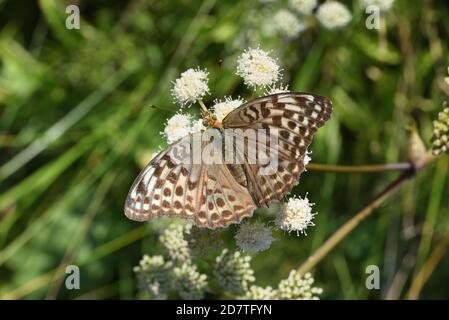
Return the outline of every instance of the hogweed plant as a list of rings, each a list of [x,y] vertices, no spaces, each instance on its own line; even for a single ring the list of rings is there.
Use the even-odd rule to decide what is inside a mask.
[[[242,97],[215,99],[209,109],[203,100],[210,92],[208,85],[208,72],[199,68],[186,70],[173,84],[172,94],[180,110],[168,120],[162,134],[170,146],[156,155],[133,184],[125,206],[125,213],[129,218],[140,221],[166,216],[186,218],[188,222],[176,220],[160,231],[159,242],[162,251],[162,255],[144,256],[135,270],[140,286],[152,299],[174,298],[193,299],[220,297],[243,299],[318,299],[323,290],[312,286],[314,281],[309,271],[321,260],[363,220],[406,182],[448,149],[448,108],[444,108],[434,123],[433,150],[427,150],[418,132],[414,131],[410,137],[408,157],[403,163],[379,165],[351,166],[326,165],[310,163],[310,153],[307,148],[315,131],[330,115],[326,109],[330,103],[324,98],[310,94],[289,93],[287,86],[282,85],[282,69],[270,53],[258,47],[245,50],[236,61],[236,75],[242,77],[244,84],[253,91],[253,102],[246,103]],[[310,171],[321,171],[347,173],[359,172],[363,173],[393,171],[402,171],[401,175],[389,185],[370,203],[337,230],[299,269],[295,269],[275,287],[257,287],[255,273],[251,267],[251,255],[269,249],[274,240],[278,240],[273,233],[277,229],[289,234],[305,235],[308,228],[315,225],[313,219],[316,214],[307,196],[294,196],[286,199],[306,165]],[[269,123],[282,129],[279,138],[287,143],[291,135],[282,131],[285,125],[293,132],[301,122],[303,129],[298,131],[297,145],[304,147],[303,152],[293,149],[298,163],[289,165],[288,170],[297,172],[282,176],[270,175],[257,177],[260,187],[250,186],[256,179],[247,163],[248,159],[238,165],[237,172],[235,163],[212,163],[209,168],[198,164],[201,172],[196,174],[193,163],[176,162],[166,155],[182,141],[215,130],[226,137],[226,127],[241,120],[247,127],[252,123],[264,122],[277,115],[279,120]],[[276,217],[268,225],[260,220],[249,221],[256,207],[267,206],[274,200],[283,202],[277,211]],[[225,247],[222,232],[232,223],[239,224],[234,237],[237,250]],[[334,22],[333,27],[341,27],[350,15],[344,7],[334,1],[324,3],[333,7],[333,11],[341,10],[340,20]],[[202,119],[196,119],[187,110],[197,104],[201,111]],[[188,144],[181,149],[182,161],[194,146]],[[205,148],[201,143],[202,148],[192,151],[202,155]],[[285,153],[289,146],[284,143],[279,149]],[[227,169],[226,183],[220,180],[220,174],[225,175]],[[295,118],[294,110],[301,110],[300,116]],[[281,173],[287,169],[279,165]],[[284,184],[280,183],[279,177],[284,178]],[[322,5],[320,10],[326,10],[326,6]],[[201,178],[194,179],[195,174]],[[269,96],[257,98],[265,94]]]
[[[292,275],[280,284],[278,289],[249,290],[255,279],[250,264],[251,258],[242,253],[255,253],[269,249],[274,239],[273,228],[305,235],[305,230],[313,225],[312,205],[305,196],[291,199],[282,205],[276,218],[270,226],[258,221],[253,223],[243,218],[249,218],[257,207],[268,206],[271,202],[282,200],[298,182],[299,176],[311,159],[307,148],[315,131],[330,116],[330,102],[323,98],[312,94],[290,93],[287,87],[280,84],[282,77],[282,69],[270,53],[258,47],[245,50],[236,61],[236,75],[241,77],[245,85],[254,92],[255,102],[246,103],[242,98],[225,97],[214,101],[208,109],[202,99],[210,93],[208,85],[208,72],[199,68],[186,70],[173,83],[172,95],[180,110],[168,120],[162,134],[170,146],[155,156],[133,185],[125,206],[125,213],[129,218],[141,221],[161,216],[176,216],[186,218],[193,223],[185,225],[174,223],[158,237],[165,255],[151,257],[145,256],[136,270],[143,288],[154,298],[164,298],[171,292],[184,299],[203,298],[202,291],[206,291],[206,279],[213,277],[225,293],[248,297],[249,292],[266,292],[268,297],[304,299],[317,297],[318,290],[312,290],[307,284],[313,280],[310,275],[303,279],[298,275]],[[279,144],[270,137],[269,152],[271,157],[278,156],[275,169],[280,170],[264,175],[261,164],[257,175],[248,164],[252,160],[249,155],[254,147],[249,144],[251,137],[246,134],[247,148],[240,155],[236,141],[232,147],[236,152],[235,162],[214,163],[207,167],[200,164],[196,167],[190,163],[180,163],[169,157],[164,158],[181,140],[214,130],[224,135],[226,144],[226,128],[247,120],[243,130],[250,131],[252,125],[261,122],[264,126],[256,128],[260,131],[265,128],[270,134],[279,133]],[[206,250],[203,241],[207,241],[198,227],[226,227],[231,223],[240,223],[234,238],[239,251],[232,252],[224,248],[215,260],[213,272],[207,276],[199,273],[197,266],[193,264],[192,251],[200,252],[204,258]],[[186,110],[196,104],[200,107],[202,119],[196,119]],[[219,231],[207,231],[212,239],[219,237]],[[193,179],[197,168],[203,172],[198,180]],[[193,242],[192,247],[203,247],[199,250],[191,249],[185,235]],[[236,159],[239,155],[244,157],[244,161],[239,163]],[[165,168],[172,168],[164,175],[160,173]],[[168,272],[172,275],[168,283],[165,277]],[[188,145],[187,150],[195,149],[195,145]],[[263,143],[258,135],[258,148]],[[203,155],[206,148],[196,150]],[[257,150],[257,158],[261,157],[261,150]],[[270,94],[266,97],[256,98],[266,93]],[[165,273],[161,280],[160,272]],[[182,176],[188,177],[184,182]],[[200,180],[206,174],[206,179]]]
[[[250,12],[246,16],[247,22],[231,44],[233,51],[240,51],[242,47],[254,46],[258,44],[279,48],[277,54],[283,58],[286,66],[293,66],[298,59],[298,54],[289,55],[289,51],[302,46],[301,38],[316,37],[316,32],[323,30],[333,34],[337,34],[347,29],[358,27],[378,29],[380,49],[386,49],[386,26],[385,19],[394,6],[395,0],[363,0],[355,1],[355,5],[351,8],[339,1],[335,0],[320,1],[316,0],[297,0],[267,1],[259,0],[260,4],[257,6],[251,5],[246,9]],[[353,17],[358,16],[362,12],[365,20],[362,26],[356,26]]]
[[[301,276],[296,270],[292,270],[286,279],[280,281],[276,288],[269,287],[262,287],[255,285],[256,278],[251,267],[251,257],[238,251],[231,251],[226,248],[222,248],[220,253],[216,255],[215,259],[210,259],[213,248],[212,242],[205,241],[204,235],[211,231],[194,228],[190,224],[172,223],[162,232],[159,238],[159,243],[162,247],[163,255],[145,256],[134,269],[137,277],[139,287],[146,296],[153,299],[179,298],[184,299],[200,299],[214,297],[219,291],[221,296],[239,299],[254,299],[258,300],[285,299],[305,300],[318,299],[323,289],[313,286],[314,280],[310,273]],[[207,236],[208,240],[220,238],[217,231]],[[198,265],[206,263],[205,274],[200,273]],[[190,237],[194,242],[190,244],[188,240],[193,231],[196,237]],[[207,248],[207,257],[203,254]],[[202,250],[197,250],[199,244]],[[258,246],[263,244],[256,241]]]

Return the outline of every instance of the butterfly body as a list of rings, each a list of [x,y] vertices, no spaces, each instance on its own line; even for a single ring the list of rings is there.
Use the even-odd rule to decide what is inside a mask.
[[[233,223],[239,223],[243,218],[251,216],[257,207],[265,207],[274,201],[280,201],[299,181],[299,177],[304,169],[304,157],[315,133],[330,117],[332,104],[327,98],[307,93],[282,93],[259,98],[232,111],[220,123],[211,115],[206,114],[204,118],[207,130],[202,134],[212,138],[205,141],[190,135],[169,146],[155,157],[139,175],[132,186],[125,204],[125,215],[132,220],[143,221],[163,216],[173,216],[188,219],[198,226],[212,228],[225,227]],[[262,162],[260,149],[266,151],[270,161]],[[265,132],[267,136],[264,141],[258,134]],[[228,149],[233,149],[228,160]]]

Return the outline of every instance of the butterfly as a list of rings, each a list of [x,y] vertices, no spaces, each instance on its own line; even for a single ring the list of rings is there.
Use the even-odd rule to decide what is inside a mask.
[[[329,99],[315,94],[298,92],[290,92],[264,96],[244,104],[230,112],[220,123],[209,114],[205,114],[206,133],[229,139],[228,130],[234,130],[247,144],[233,145],[235,152],[233,160],[241,160],[232,162],[212,163],[189,161],[176,161],[195,155],[204,155],[207,147],[212,154],[218,154],[222,151],[219,143],[194,143],[192,134],[170,145],[153,158],[137,177],[132,185],[126,200],[124,210],[126,216],[131,220],[144,221],[163,216],[179,217],[191,220],[196,226],[209,228],[226,227],[231,224],[240,222],[245,218],[251,216],[257,207],[268,207],[272,202],[281,200],[299,181],[300,175],[304,170],[304,157],[315,133],[330,117],[332,110],[332,103]],[[268,174],[260,174],[263,165],[251,158],[256,144],[249,144],[250,136],[245,134],[250,130],[264,130],[278,140],[276,144],[265,144],[271,156],[277,156],[276,169]]]

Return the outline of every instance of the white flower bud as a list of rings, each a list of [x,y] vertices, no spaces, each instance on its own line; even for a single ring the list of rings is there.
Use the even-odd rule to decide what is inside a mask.
[[[322,25],[326,28],[332,30],[341,28],[347,25],[351,21],[352,17],[351,12],[344,5],[339,2],[335,1],[327,1],[321,5],[318,9],[316,14],[317,18]]]

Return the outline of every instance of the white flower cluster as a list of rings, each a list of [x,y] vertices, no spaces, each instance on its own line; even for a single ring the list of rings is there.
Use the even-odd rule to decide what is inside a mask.
[[[182,299],[191,300],[198,300],[204,298],[204,292],[207,287],[207,276],[199,273],[196,266],[191,264],[183,264],[182,266],[176,267],[173,270],[174,277],[177,281],[174,281],[175,285],[174,289],[179,295]]]
[[[320,6],[317,11],[316,16],[319,22],[326,28],[332,30],[341,28],[347,25],[351,21],[352,17],[351,13],[346,6],[339,2],[331,0],[324,3]]]
[[[289,300],[318,300],[318,295],[322,294],[322,289],[317,287],[312,287],[314,280],[310,273],[307,273],[303,276],[295,270],[292,270],[289,275],[287,279],[280,281],[277,292],[278,299]]]
[[[183,138],[192,133],[197,133],[206,130],[202,119],[193,120],[191,116],[187,114],[177,113],[168,120],[162,134],[167,140],[168,143],[170,144],[179,140]],[[232,99],[226,96],[225,99],[221,101],[220,100],[216,100],[212,108],[213,113],[217,118],[218,121],[222,121],[226,116],[230,112],[245,103],[245,101],[239,98],[237,99]]]
[[[134,270],[137,275],[140,288],[144,290],[154,299],[178,298],[191,300],[204,298],[204,294],[208,288],[208,276],[199,272],[197,266],[193,264],[191,259],[185,259],[186,254],[181,254],[183,259],[179,259],[179,252],[174,254],[172,246],[176,243],[185,248],[184,238],[180,242],[179,237],[195,237],[196,234],[200,239],[204,239],[205,234],[199,234],[187,225],[181,228],[177,224],[176,228],[171,226],[164,233],[165,237],[159,239],[163,247],[167,247],[163,241],[169,241],[168,237],[179,238],[170,245],[170,250],[164,249],[168,253],[168,257],[157,255],[152,257],[145,255]],[[217,258],[212,273],[220,287],[229,294],[238,294],[237,298],[242,299],[260,300],[277,299],[318,299],[317,295],[323,293],[321,288],[312,287],[314,281],[311,275],[307,274],[302,277],[296,270],[292,270],[287,278],[279,282],[278,286],[275,290],[271,286],[263,287],[251,284],[256,280],[250,264],[251,257],[243,255],[239,252],[231,252],[225,248]],[[216,234],[206,234],[207,238],[215,238]],[[172,256],[176,260],[171,260]]]
[[[244,252],[255,253],[266,250],[270,247],[274,239],[272,235],[271,228],[267,227],[261,223],[255,223],[244,222],[240,226],[235,236],[235,239],[238,247]]]
[[[250,265],[251,257],[247,256],[242,256],[240,252],[231,253],[228,249],[224,249],[220,255],[216,258],[216,262],[213,274],[222,289],[231,293],[241,293],[246,291],[251,283],[255,281],[254,273]]]
[[[314,204],[310,203],[306,195],[304,198],[298,197],[293,197],[285,204],[278,214],[275,221],[276,225],[281,229],[289,232],[293,231],[297,231],[297,234],[301,233],[306,234],[306,230],[309,226],[313,226],[314,224],[312,221],[316,213],[312,213],[312,207]]]
[[[306,29],[305,23],[299,20],[297,16],[290,11],[286,9],[281,9],[273,16],[273,21],[274,29],[281,34],[289,38],[294,38]]]
[[[316,8],[318,1],[316,0],[289,0],[289,6],[299,14],[304,15],[308,15],[312,14],[314,8]]]
[[[173,263],[178,264],[191,263],[191,253],[189,248],[188,243],[184,238],[185,233],[189,232],[191,226],[190,224],[184,225],[186,226],[176,223],[172,223],[159,237],[159,241],[162,245],[163,249],[167,256]]]
[[[207,286],[207,276],[199,273],[196,266],[192,262],[187,242],[184,238],[184,234],[190,232],[191,226],[187,225],[171,224],[158,239],[165,251],[166,257],[158,255],[154,256],[145,255],[140,262],[133,270],[137,275],[140,288],[144,290],[154,299],[167,299],[170,293],[183,299],[202,299]]]
[[[222,121],[229,113],[238,107],[245,103],[245,101],[239,98],[237,99],[233,99],[229,97],[225,97],[224,100],[218,100],[214,101],[214,104],[212,108],[213,112],[213,113],[217,118],[218,121]]]
[[[276,88],[275,85],[281,74],[281,70],[275,59],[271,58],[269,53],[259,48],[245,50],[238,59],[237,64],[237,75],[243,77],[245,84],[253,88],[264,87],[271,86],[272,93],[284,92],[289,89],[285,87]],[[177,102],[182,106],[198,102],[203,106],[201,98],[209,93],[208,80],[208,73],[198,68],[196,69],[189,69],[181,74],[179,78],[174,81],[174,85],[172,90],[172,94]],[[193,119],[191,115],[185,113],[179,112],[167,120],[162,134],[170,145],[171,144],[191,134],[206,130],[202,119]],[[211,110],[216,117],[218,121],[222,121],[230,112],[246,102],[241,98],[234,99],[226,97],[222,100],[215,100]]]
[[[242,77],[246,85],[255,89],[255,88],[269,86],[275,84],[278,80],[281,74],[281,70],[275,59],[270,57],[269,53],[259,48],[251,48],[244,51],[237,61],[237,75]]]
[[[323,290],[317,287],[313,287],[314,280],[310,273],[306,273],[303,277],[295,270],[292,270],[289,275],[288,278],[280,281],[277,290],[269,286],[267,287],[251,286],[240,299],[257,300],[317,300],[320,298],[317,296],[322,294]]]
[[[438,115],[438,119],[433,121],[433,130],[432,145],[433,143],[432,150],[434,155],[437,156],[441,154],[449,151],[449,107],[445,107]]]
[[[208,80],[208,75],[207,71],[198,68],[196,69],[189,69],[181,74],[180,78],[176,79],[174,82],[174,86],[172,90],[172,94],[176,101],[182,106],[188,105],[195,102],[203,97],[209,93]]]
[[[179,113],[177,113],[168,120],[164,129],[163,134],[167,140],[168,143],[170,144],[178,140],[183,138],[192,132],[192,119],[190,115]]]
[[[151,298],[156,299],[166,299],[171,287],[171,282],[170,271],[173,266],[171,262],[166,262],[162,256],[152,256],[144,255],[139,264],[139,266],[134,267],[134,271],[137,275],[139,287],[150,295]]]
[[[273,300],[277,298],[277,291],[272,288],[271,286],[265,287],[255,286],[257,285],[252,285],[245,293],[243,296],[239,297],[240,299],[247,300]]]
[[[394,0],[360,0],[360,3],[363,8],[366,8],[370,6],[375,6],[379,8],[379,10],[384,12],[389,11],[394,3]]]
[[[317,6],[317,0],[289,0],[288,4],[288,8],[282,8],[277,11],[273,16],[270,26],[272,26],[270,31],[273,31],[289,39],[293,39],[300,35],[303,31],[307,29],[309,25],[307,21],[309,20],[307,16],[311,16],[315,7]]]

